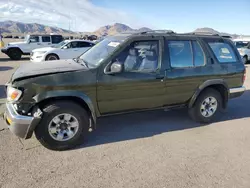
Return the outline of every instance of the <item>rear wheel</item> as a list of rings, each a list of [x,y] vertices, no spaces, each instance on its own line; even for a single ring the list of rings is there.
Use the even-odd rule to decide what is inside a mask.
[[[45,60],[48,61],[59,60],[59,57],[55,54],[51,54],[47,55],[47,56]]]
[[[20,60],[22,55],[22,54],[21,50],[14,48],[13,49],[9,49],[8,53],[7,53],[9,57],[13,60]]]
[[[64,150],[73,148],[82,142],[82,140],[88,132],[89,124],[89,117],[87,112],[83,108],[76,104],[72,102],[67,102],[61,101],[63,102],[57,102],[47,105],[43,110],[43,114],[42,119],[38,126],[37,126],[35,130],[35,134],[40,143],[47,148],[53,150]]]
[[[198,122],[203,123],[209,123],[214,121],[220,114],[221,116],[222,108],[222,97],[220,93],[216,90],[211,88],[205,90],[200,94],[195,103],[189,110],[189,114],[192,119]]]

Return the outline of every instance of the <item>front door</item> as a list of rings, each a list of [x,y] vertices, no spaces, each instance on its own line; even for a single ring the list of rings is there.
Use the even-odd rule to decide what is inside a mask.
[[[165,90],[164,85],[164,77],[165,73],[162,69],[161,63],[162,51],[160,47],[163,41],[161,38],[150,38],[150,40],[138,40],[133,42],[112,60],[110,66],[114,61],[118,61],[123,64],[124,68],[122,72],[113,75],[105,74],[103,70],[100,71],[97,77],[98,82],[97,85],[97,98],[99,110],[102,115],[122,112],[155,108],[163,106],[164,94]]]

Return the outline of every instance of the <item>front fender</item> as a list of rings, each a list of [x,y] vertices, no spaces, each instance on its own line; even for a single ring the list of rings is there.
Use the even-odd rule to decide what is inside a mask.
[[[206,81],[197,88],[197,89],[190,100],[188,106],[188,108],[191,108],[195,102],[197,98],[204,89],[210,86],[215,85],[223,85],[227,90],[228,92],[229,90],[229,88],[226,82],[222,79],[214,79],[212,80],[208,80]],[[229,98],[225,99],[228,100],[228,99]]]
[[[76,97],[84,101],[87,105],[91,112],[92,117],[95,125],[96,123],[96,118],[97,114],[95,113],[98,113],[95,109],[94,105],[90,97],[84,93],[80,92],[81,91],[63,90],[59,90],[55,91],[49,91],[40,93],[34,97],[33,98],[36,102],[37,103],[41,102],[47,99],[53,98],[64,97]]]

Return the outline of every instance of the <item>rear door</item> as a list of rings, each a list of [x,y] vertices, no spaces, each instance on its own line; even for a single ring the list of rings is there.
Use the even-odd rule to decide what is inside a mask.
[[[166,79],[165,83],[166,87],[166,92],[165,105],[174,105],[186,103],[192,96],[195,92],[198,87],[205,81],[213,77],[214,71],[211,66],[211,62],[208,54],[202,41],[197,38],[193,37],[181,37],[172,37],[170,38],[166,37],[165,44],[165,49],[164,54],[166,55],[165,62],[168,66],[166,73]]]
[[[41,36],[41,47],[46,47],[51,46],[52,42],[51,41],[51,36],[47,35],[49,36]]]

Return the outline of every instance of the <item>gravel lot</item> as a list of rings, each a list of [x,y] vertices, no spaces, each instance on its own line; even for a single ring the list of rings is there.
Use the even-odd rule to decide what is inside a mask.
[[[98,123],[98,130],[89,135],[88,142],[83,146],[73,150],[61,152],[49,151],[43,147],[34,139],[21,142],[5,128],[4,124],[0,119],[0,187],[10,188],[15,187],[54,187],[83,187],[90,188],[102,187],[115,188],[126,187],[133,188],[146,187],[150,188],[157,187],[198,187],[220,187],[250,187],[250,135],[250,73],[245,84],[248,90],[242,97],[230,101],[228,109],[219,122],[208,125],[200,125],[190,120],[185,110],[179,110],[167,112],[162,111],[139,113],[100,119]],[[3,86],[17,67],[29,59],[15,62],[0,54],[0,98],[4,98]]]

